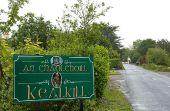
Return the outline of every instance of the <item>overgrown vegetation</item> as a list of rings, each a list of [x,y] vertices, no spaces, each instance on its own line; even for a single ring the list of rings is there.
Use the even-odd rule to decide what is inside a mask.
[[[110,73],[110,75],[120,75],[122,73],[115,71],[111,70]]]
[[[101,108],[101,111],[105,110],[112,111],[113,111],[114,108],[115,110],[116,111],[132,111],[132,107],[131,106],[128,102],[128,100],[124,97],[122,92],[119,90],[114,90],[117,88],[114,86],[111,87],[106,89],[104,97],[107,99],[104,100],[100,102],[102,103],[99,107],[100,110]],[[103,106],[105,107],[102,107]]]
[[[166,72],[170,72],[170,67],[165,66],[163,65],[149,64],[143,64],[142,67],[146,68],[146,69],[155,71]]]
[[[115,33],[118,27],[103,22],[99,23],[95,23],[95,20],[104,15],[112,7],[106,7],[104,2],[100,4],[96,4],[92,1],[89,0],[85,2],[82,0],[77,0],[77,2],[70,7],[66,6],[63,17],[57,19],[58,26],[52,25],[50,21],[45,21],[43,17],[36,17],[33,13],[29,13],[22,17],[18,15],[18,11],[24,4],[28,2],[27,0],[9,0],[9,13],[2,10],[0,14],[8,14],[8,19],[6,22],[0,23],[0,33],[7,33],[11,31],[11,27],[17,22],[19,23],[18,30],[12,31],[12,36],[9,38],[0,38],[0,97],[0,110],[9,111],[28,111],[35,110],[36,106],[32,103],[24,104],[13,104],[13,84],[13,65],[12,58],[13,54],[42,54],[63,55],[90,56],[94,56],[95,82],[95,91],[96,99],[92,101],[85,101],[86,110],[97,110],[93,108],[102,108],[100,101],[104,97],[109,100],[108,94],[112,94],[109,92],[113,92],[118,90],[105,90],[107,85],[110,65],[110,58],[112,64],[114,63],[111,68],[122,68],[122,65],[120,61],[120,48],[122,47],[120,43],[120,38]],[[67,109],[75,111],[79,109],[78,101],[63,101],[55,103],[54,102],[42,103],[43,109],[46,110],[57,110],[64,111]],[[107,110],[111,110],[111,108],[115,108],[119,110],[120,108],[117,102],[111,107],[107,108],[103,106]],[[126,103],[120,102],[121,106],[124,106]],[[119,100],[112,98],[113,102],[117,101]],[[98,11],[99,8],[102,11]],[[113,93],[113,97],[114,97],[115,93]],[[122,101],[125,99],[122,97]]]
[[[151,39],[148,39],[144,40],[137,40],[133,42],[133,48],[131,49],[124,49],[124,54],[122,58],[125,60],[127,60],[128,55],[132,60],[132,63],[139,65],[139,64],[144,66],[144,68],[145,68],[157,71],[169,71],[170,63],[170,51],[169,53],[170,47],[170,42],[168,40],[164,39],[156,41]]]
[[[133,111],[132,107],[128,102],[128,101],[120,90],[114,90],[117,88],[114,86],[110,87],[107,87],[103,97],[104,98],[100,99],[100,100],[94,111]]]
[[[148,64],[153,64],[166,66],[170,66],[170,59],[166,51],[160,48],[149,48],[146,55]]]
[[[112,70],[117,69],[124,69],[123,65],[121,61],[120,54],[115,50],[111,50],[110,53],[110,70],[114,69]]]

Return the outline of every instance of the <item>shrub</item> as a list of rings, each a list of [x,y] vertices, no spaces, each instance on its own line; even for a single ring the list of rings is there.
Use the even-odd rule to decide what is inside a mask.
[[[122,64],[119,58],[114,58],[116,59],[110,59],[110,69],[124,69]]]
[[[147,54],[147,59],[148,63],[150,63],[158,65],[163,65],[168,66],[170,61],[169,59],[170,59],[166,51],[160,48],[149,48]]]
[[[9,111],[17,111],[22,110],[22,107],[21,106],[17,106],[13,105],[13,97],[12,99],[13,92],[13,88],[12,86],[13,82],[12,82],[13,80],[12,65],[13,67],[12,62],[12,55],[13,51],[8,45],[5,40],[0,38],[0,58],[1,68],[0,70],[3,72],[0,72],[0,110]]]
[[[142,66],[147,69],[155,71],[168,72],[170,72],[170,67],[165,66],[161,65],[149,64],[143,64]]]
[[[120,56],[116,50],[110,50],[109,52],[110,58],[110,62],[109,60],[110,64],[110,69],[123,69],[123,66],[121,61]]]
[[[24,41],[26,42],[25,45],[20,45],[16,51],[15,52],[15,53],[22,54],[44,54],[45,51],[38,45],[41,43],[32,43],[30,38],[29,38]]]
[[[90,52],[88,53],[94,56],[94,67],[95,73],[94,71],[95,75],[95,91],[96,97],[97,99],[102,97],[104,93],[104,91],[108,81],[109,69],[109,54],[107,49],[102,46],[97,45],[95,46],[93,48],[93,46],[88,49]]]

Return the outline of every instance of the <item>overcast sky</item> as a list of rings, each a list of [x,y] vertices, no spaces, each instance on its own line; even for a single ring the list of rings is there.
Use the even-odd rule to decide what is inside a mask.
[[[113,25],[119,26],[119,30],[117,33],[123,40],[122,39],[122,44],[127,47],[133,43],[136,39],[142,39],[151,38],[156,40],[164,38],[170,40],[170,12],[169,14],[170,8],[170,2],[169,0],[103,0],[104,1],[105,1],[106,5],[114,7],[107,13],[105,17],[101,17],[100,20],[105,22],[109,22],[112,26]],[[29,0],[29,4],[26,4],[20,12],[20,16],[28,12],[32,12],[36,14],[38,16],[42,15],[47,19],[45,20],[49,20],[53,23],[56,24],[56,19],[59,15],[61,18],[64,7],[64,4],[71,4],[75,2],[77,0]],[[7,8],[7,0],[1,0],[0,7],[1,8]],[[102,0],[94,0],[97,2],[101,2]]]

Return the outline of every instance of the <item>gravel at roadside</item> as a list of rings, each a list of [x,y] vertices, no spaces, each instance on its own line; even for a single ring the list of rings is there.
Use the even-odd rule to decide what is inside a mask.
[[[170,77],[170,72],[158,72],[159,74],[164,75],[168,77]]]

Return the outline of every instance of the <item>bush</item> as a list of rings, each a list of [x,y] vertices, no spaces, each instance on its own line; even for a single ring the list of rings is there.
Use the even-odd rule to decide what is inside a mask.
[[[119,58],[114,58],[116,59],[110,59],[110,69],[124,69],[124,68]]]
[[[48,44],[48,53],[52,55],[65,55],[70,56],[68,55],[75,56],[79,56],[83,55],[83,51],[86,51],[87,49],[80,39],[75,35],[77,34],[71,33],[61,33],[60,36],[55,35],[57,36],[56,37],[52,39],[51,38],[48,42],[49,46]]]
[[[17,106],[13,105],[13,97],[12,99],[13,91],[13,86],[12,88],[13,82],[11,81],[13,81],[12,64],[12,55],[13,51],[8,45],[5,40],[0,38],[0,59],[1,67],[0,71],[1,70],[3,71],[3,75],[1,71],[0,73],[0,110],[7,111],[18,111],[22,110],[22,107],[21,106]]]
[[[94,56],[94,67],[95,73],[94,71],[95,75],[94,73],[95,77],[95,91],[96,97],[97,99],[102,97],[104,93],[104,91],[108,81],[109,69],[109,54],[107,49],[102,46],[97,45],[95,46],[93,48],[93,46],[88,49],[90,52],[88,53]]]
[[[160,48],[149,48],[147,52],[147,57],[146,55],[148,63],[159,65],[161,65],[168,66],[170,62],[170,59],[166,51]]]
[[[170,72],[170,67],[167,67],[162,65],[148,64],[143,64],[142,66],[147,69],[155,71],[168,72]]]
[[[20,54],[44,54],[45,51],[38,45],[41,43],[32,43],[30,38],[29,38],[24,41],[26,42],[25,45],[23,45],[19,46],[17,50],[16,49],[15,53]]]
[[[123,69],[123,65],[121,61],[120,56],[116,50],[110,50],[109,53],[110,59],[109,63],[110,61],[110,69]]]

